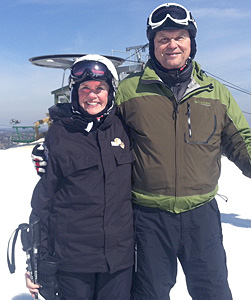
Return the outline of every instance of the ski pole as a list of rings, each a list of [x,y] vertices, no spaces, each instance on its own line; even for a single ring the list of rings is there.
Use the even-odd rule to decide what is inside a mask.
[[[31,215],[30,222],[30,232],[31,236],[32,252],[32,256],[33,276],[33,281],[36,285],[38,282],[38,267],[39,249],[41,237],[40,223],[40,219],[37,217],[33,215]],[[35,297],[35,299],[38,299],[38,296],[36,292]]]

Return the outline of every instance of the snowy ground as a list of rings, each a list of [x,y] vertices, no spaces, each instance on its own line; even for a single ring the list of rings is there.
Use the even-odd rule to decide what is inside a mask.
[[[15,274],[10,274],[8,268],[6,258],[8,240],[10,236],[19,224],[28,222],[28,217],[30,213],[30,200],[33,189],[39,177],[35,173],[30,157],[31,150],[33,146],[21,146],[5,150],[0,150],[0,168],[1,198],[2,208],[0,212],[1,243],[0,248],[0,263],[2,276],[1,285],[1,299],[6,300],[29,300],[33,298],[29,295],[25,286],[24,274],[26,266],[25,261],[25,257],[19,237],[16,246],[16,270]],[[218,195],[217,199],[222,215],[222,222],[224,239],[224,243],[227,255],[229,274],[229,281],[234,300],[247,300],[251,299],[251,284],[250,280],[251,276],[251,180],[243,176],[234,164],[223,158],[222,161],[222,175],[220,181],[220,188],[219,193],[227,197],[229,202],[225,202]],[[171,300],[191,300],[186,289],[184,275],[179,267],[177,282],[171,293]]]

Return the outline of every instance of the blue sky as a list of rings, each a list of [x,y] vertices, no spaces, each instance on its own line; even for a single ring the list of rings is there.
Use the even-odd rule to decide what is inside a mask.
[[[0,125],[10,126],[10,119],[14,118],[22,121],[21,125],[32,125],[36,120],[44,118],[48,109],[53,103],[51,92],[61,86],[63,74],[63,70],[39,67],[31,64],[28,59],[35,56],[55,54],[94,53],[127,57],[123,54],[111,50],[125,51],[126,47],[141,45],[147,43],[145,32],[147,18],[153,9],[164,2],[149,0],[91,0],[2,0],[0,11],[0,84],[1,90],[0,101],[1,105],[0,116]],[[195,58],[205,70],[251,92],[251,2],[247,0],[238,1],[234,0],[210,0],[186,0],[179,3],[187,7],[192,13],[198,25],[197,44],[197,54]],[[242,110],[251,113],[251,96],[234,90],[230,89]],[[251,125],[251,115],[245,114],[245,115]]]

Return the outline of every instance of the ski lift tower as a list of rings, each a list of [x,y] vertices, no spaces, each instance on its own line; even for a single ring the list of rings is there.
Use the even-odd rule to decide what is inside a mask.
[[[144,45],[133,46],[129,47],[126,47],[126,52],[113,50],[113,51],[118,52],[122,52],[127,54],[128,56],[128,52],[132,51],[133,49],[134,53],[131,53],[128,58],[125,59],[124,64],[118,67],[118,71],[120,75],[120,79],[122,80],[123,79],[129,74],[134,72],[138,72],[142,71],[146,62],[148,58],[148,56],[144,61],[142,58],[141,52],[145,52],[147,47],[149,47],[149,45],[148,43]],[[131,60],[131,56],[132,58],[134,55],[134,60]]]
[[[140,63],[145,63],[142,59],[141,52],[145,52],[147,47],[149,47],[149,46],[148,42],[147,44],[143,45],[128,47],[126,49],[127,52],[133,50],[134,50],[134,56],[137,62]]]

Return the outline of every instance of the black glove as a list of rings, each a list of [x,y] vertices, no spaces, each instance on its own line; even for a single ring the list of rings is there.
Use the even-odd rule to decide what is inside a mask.
[[[58,266],[58,264],[57,260],[53,257],[49,255],[39,261],[38,266],[38,282],[41,287],[39,288],[39,292],[43,298],[44,297],[47,300],[60,300],[61,298],[59,291],[58,283],[56,278],[56,274]]]
[[[31,156],[32,160],[38,175],[41,176],[46,172],[47,163],[48,157],[48,150],[44,143],[39,143],[33,148]]]

